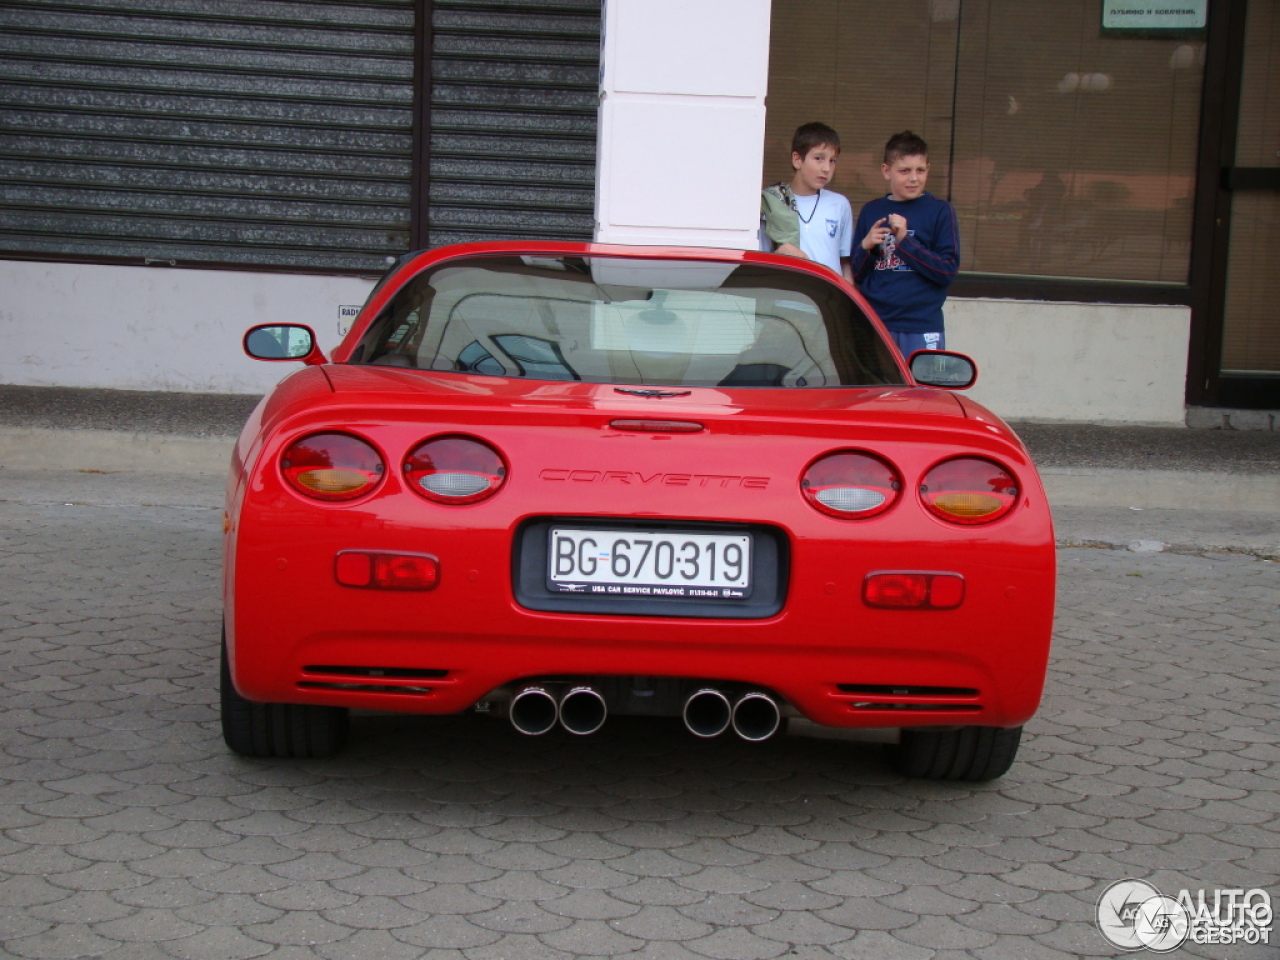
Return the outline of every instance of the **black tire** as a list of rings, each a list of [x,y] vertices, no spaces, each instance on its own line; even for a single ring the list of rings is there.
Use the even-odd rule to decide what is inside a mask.
[[[981,781],[998,778],[1009,770],[1016,756],[1023,727],[1003,728],[969,726],[956,729],[938,731],[903,728],[899,744],[889,747],[889,760],[894,769],[904,775],[912,778]]]
[[[264,758],[322,758],[334,756],[344,745],[349,724],[349,712],[346,708],[311,705],[258,703],[246,700],[234,688],[224,639],[221,651],[220,680],[221,722],[224,741],[231,750],[242,756]]]

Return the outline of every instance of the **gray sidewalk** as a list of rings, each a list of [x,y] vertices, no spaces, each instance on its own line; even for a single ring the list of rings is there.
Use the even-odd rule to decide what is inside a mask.
[[[0,472],[0,577],[5,585],[0,635],[0,957],[28,960],[915,960],[1105,960],[1122,954],[1097,928],[1099,895],[1124,877],[1150,882],[1166,897],[1264,888],[1276,903],[1280,798],[1275,613],[1280,567],[1250,557],[1062,549],[1053,655],[1044,699],[1009,774],[991,783],[908,781],[887,768],[879,745],[789,736],[758,743],[694,738],[676,726],[618,716],[593,737],[522,737],[494,718],[357,714],[349,750],[329,761],[250,761],[229,754],[219,735],[217,693],[221,534],[217,478],[137,473],[97,474]],[[1275,924],[1268,943],[1189,943],[1166,956],[1179,960],[1275,960]]]
[[[1059,543],[1065,545],[1108,546],[1141,550],[1232,551],[1280,559],[1280,432],[1263,429],[1246,430],[1013,422],[1036,460],[1054,509]],[[225,472],[232,442],[257,401],[256,396],[0,386],[0,470],[138,471],[218,477]],[[1261,413],[1253,419],[1273,426],[1280,417]]]

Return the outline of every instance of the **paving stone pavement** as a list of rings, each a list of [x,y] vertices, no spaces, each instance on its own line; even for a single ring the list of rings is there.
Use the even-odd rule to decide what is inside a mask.
[[[889,770],[874,745],[787,737],[760,744],[697,741],[674,727],[620,718],[592,738],[521,738],[498,720],[358,716],[348,752],[330,762],[263,762],[234,758],[220,742],[216,705],[220,509],[206,487],[122,478],[7,474],[0,491],[0,957],[117,960],[304,960],[554,960],[568,957],[739,960],[844,958],[1026,960],[1120,956],[1095,929],[1095,902],[1112,880],[1144,878],[1165,892],[1264,887],[1280,902],[1280,649],[1276,644],[1280,564],[1249,555],[1062,548],[1058,624],[1047,696],[1011,773],[993,784],[963,785],[907,781]],[[1280,955],[1275,945],[1185,945],[1167,956],[1252,960]]]

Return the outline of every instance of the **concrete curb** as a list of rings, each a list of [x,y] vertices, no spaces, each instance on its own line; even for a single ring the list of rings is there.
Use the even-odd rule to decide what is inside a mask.
[[[1122,506],[1147,509],[1168,508],[1187,508],[1208,511],[1238,511],[1254,513],[1280,512],[1280,473],[1265,474],[1202,470],[1182,470],[1052,467],[1040,469],[1041,477],[1052,505],[1058,507]]]
[[[1071,536],[1056,537],[1055,543],[1058,548],[1079,548],[1116,550],[1134,553],[1165,553],[1200,556],[1215,554],[1235,555],[1273,562],[1280,561],[1280,542],[1273,546],[1262,546],[1245,543],[1234,543],[1216,542],[1211,538],[1206,538],[1205,542],[1192,542],[1149,540],[1139,540],[1115,541],[1107,539],[1086,538]]]
[[[205,438],[138,432],[100,430],[60,430],[0,427],[0,464],[9,469],[36,470],[90,470],[106,472],[148,472],[185,475],[226,475],[235,440],[229,437]]]

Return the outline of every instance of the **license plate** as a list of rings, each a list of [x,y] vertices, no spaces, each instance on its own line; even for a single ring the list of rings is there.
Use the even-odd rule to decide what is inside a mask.
[[[550,590],[561,593],[676,598],[747,599],[750,595],[752,537],[747,534],[712,534],[660,531],[554,528],[550,532],[547,583]]]

